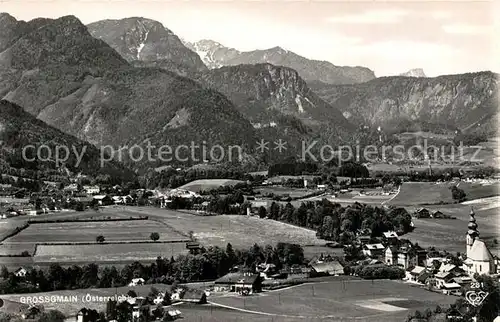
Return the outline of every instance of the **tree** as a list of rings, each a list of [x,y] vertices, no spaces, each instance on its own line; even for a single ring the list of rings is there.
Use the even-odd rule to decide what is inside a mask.
[[[159,233],[155,232],[153,232],[152,234],[151,232],[150,239],[153,241],[158,241],[160,237]]]
[[[260,205],[258,212],[259,217],[261,218],[265,218],[267,215],[267,211],[265,207],[261,206]]]
[[[109,320],[115,320],[117,316],[117,302],[115,301],[109,300],[106,305],[106,318]]]
[[[126,301],[123,301],[117,305],[117,321],[120,322],[128,322],[132,320],[132,308],[131,304]]]
[[[159,290],[157,288],[153,287],[152,288],[151,286],[150,291],[148,295],[149,298],[156,298],[159,293]]]
[[[460,202],[464,201],[466,198],[466,193],[461,189],[456,186],[453,186],[451,189],[452,193],[452,197],[454,200],[458,200]]]
[[[0,275],[2,278],[7,279],[9,276],[9,272],[6,266],[4,265],[2,265]]]
[[[105,241],[105,237],[102,235],[100,235],[96,237],[96,242],[99,243],[103,243]]]
[[[55,310],[50,310],[47,312],[45,312],[41,314],[38,320],[38,322],[64,322],[66,318],[64,314],[59,311]]]

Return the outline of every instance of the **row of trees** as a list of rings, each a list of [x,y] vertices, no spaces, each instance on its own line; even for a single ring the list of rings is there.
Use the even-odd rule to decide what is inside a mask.
[[[268,218],[285,222],[307,228],[316,230],[319,237],[328,240],[335,241],[345,244],[349,244],[356,238],[356,233],[360,230],[371,230],[371,237],[380,237],[384,231],[395,230],[403,234],[412,230],[411,223],[411,215],[403,208],[393,208],[388,210],[363,204],[356,203],[347,207],[343,207],[339,204],[335,204],[325,199],[320,201],[310,202],[304,202],[297,208],[289,203],[285,205],[279,203],[273,202],[267,214]]]
[[[240,250],[233,249],[232,245],[228,244],[225,249],[211,245],[208,249],[203,248],[196,252],[170,259],[158,257],[156,261],[148,265],[137,262],[124,266],[120,271],[114,266],[101,268],[96,264],[89,264],[82,266],[75,265],[65,268],[56,263],[52,264],[47,270],[33,268],[29,270],[24,278],[17,277],[4,266],[1,270],[0,274],[3,279],[0,283],[0,290],[1,294],[39,292],[97,287],[102,288],[125,286],[134,278],[142,277],[149,283],[160,283],[171,284],[175,282],[190,282],[215,279],[228,273],[234,266],[239,265],[249,268],[254,269],[257,264],[264,262],[275,264],[278,268],[304,263],[304,254],[301,246],[294,244],[278,243],[276,247],[269,245],[262,247],[257,244],[248,249]]]

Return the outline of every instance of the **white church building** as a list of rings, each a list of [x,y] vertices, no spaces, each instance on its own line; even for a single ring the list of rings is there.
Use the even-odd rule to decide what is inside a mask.
[[[484,241],[479,239],[479,231],[477,230],[478,226],[476,222],[474,210],[471,209],[467,235],[466,238],[466,253],[467,259],[465,260],[463,269],[471,276],[477,273],[481,275],[483,274],[490,275],[497,274],[497,261],[491,253]]]

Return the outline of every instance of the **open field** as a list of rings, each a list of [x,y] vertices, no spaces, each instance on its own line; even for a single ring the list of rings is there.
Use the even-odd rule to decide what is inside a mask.
[[[249,248],[256,243],[262,245],[284,242],[322,246],[328,241],[318,239],[314,231],[275,221],[253,217],[232,215],[214,216],[198,216],[187,213],[151,207],[108,207],[101,210],[98,215],[108,217],[129,217],[148,216],[149,220],[121,222],[98,222],[34,224],[14,237],[7,239],[0,249],[7,253],[18,254],[24,249],[32,249],[36,243],[51,242],[95,242],[96,235],[103,234],[108,242],[124,240],[128,241],[149,239],[149,234],[153,231],[160,232],[160,241],[164,241],[168,238],[181,239],[179,232],[187,233],[191,230],[199,242],[205,245],[213,245],[224,247],[230,242],[235,248]],[[21,257],[0,257],[0,264],[4,264],[10,268],[32,264],[46,266],[55,261],[63,265],[94,261],[98,264],[114,264],[131,262],[135,259],[147,263],[159,256],[170,256],[185,252],[185,243],[163,244],[144,243],[140,244],[67,245],[39,245],[34,259]],[[63,219],[78,219],[80,215],[87,218],[91,213],[79,213],[67,214]],[[62,219],[58,216],[42,215],[35,219]]]
[[[100,264],[105,264],[106,262],[129,261],[153,262],[159,256],[168,258],[182,254],[186,254],[188,252],[184,243],[148,243],[146,244],[109,244],[77,245],[39,245],[34,259],[34,263],[43,262],[41,263],[52,262],[64,262],[64,263],[85,261]]]
[[[304,179],[308,180],[309,183],[312,183],[312,180],[318,176],[312,175],[299,175],[295,176],[289,175],[281,175],[277,176],[274,176],[268,179],[267,181],[269,181],[271,183],[278,183],[278,184],[286,181],[289,179],[297,180],[298,179]]]
[[[396,281],[380,280],[373,281],[361,280],[338,281],[333,281],[305,284],[274,291],[266,292],[247,297],[232,295],[215,296],[209,300],[213,303],[244,310],[259,312],[263,315],[272,315],[283,318],[300,319],[308,321],[334,321],[342,319],[362,321],[403,321],[406,316],[416,310],[423,310],[428,307],[433,308],[437,305],[446,305],[454,302],[456,298],[437,293],[434,293]]]
[[[261,187],[257,189],[255,189],[256,192],[260,192],[261,196],[268,194],[273,194],[279,196],[284,195],[288,195],[292,198],[301,198],[305,196],[319,191],[316,189],[294,188],[275,186],[270,186],[268,187]]]
[[[487,184],[460,182],[456,183],[414,182],[406,182],[402,184],[399,194],[388,203],[392,205],[424,205],[437,204],[441,202],[446,203],[452,203],[454,202],[450,188],[454,185],[458,185],[458,188],[463,189],[466,194],[468,200],[489,197],[499,195],[500,183],[493,183]]]
[[[401,187],[399,194],[388,203],[392,205],[411,205],[434,204],[441,202],[448,203],[453,203],[452,195],[450,188],[455,184],[447,183],[423,182],[404,182]]]
[[[434,205],[424,207],[431,211],[440,210],[445,214],[457,217],[455,220],[445,219],[419,219],[413,218],[416,228],[413,232],[405,235],[404,237],[425,247],[434,246],[439,249],[446,250],[452,252],[459,252],[463,253],[465,250],[465,238],[471,205],[467,201],[466,204]],[[494,239],[500,240],[500,197],[488,198],[483,201],[473,202],[474,211],[480,233],[480,238],[484,240],[488,243],[493,254],[499,254],[500,250],[493,247],[492,243]],[[408,211],[413,212],[416,207],[407,207]]]
[[[256,243],[261,245],[274,244],[281,242],[297,243],[303,245],[324,245],[326,241],[317,238],[314,231],[275,221],[255,217],[232,215],[208,216],[200,216],[163,209],[148,207],[128,207],[126,212],[136,215],[147,215],[152,219],[164,222],[178,231],[188,232],[193,231],[195,236],[201,244],[210,245],[215,245],[223,247],[230,243],[235,247],[250,247]]]
[[[160,241],[181,241],[189,239],[173,230],[169,227],[150,220],[134,220],[132,221],[88,222],[43,223],[31,224],[29,227],[18,234],[4,241],[4,244],[26,244],[41,243],[94,242],[97,236],[103,235],[107,241],[111,242],[120,241],[150,241],[150,234],[153,232],[158,232],[160,236]]]
[[[203,190],[207,190],[216,189],[222,186],[233,186],[239,183],[243,183],[244,182],[239,180],[225,179],[199,179],[201,180],[196,180],[188,183],[178,188],[195,192],[199,192]]]

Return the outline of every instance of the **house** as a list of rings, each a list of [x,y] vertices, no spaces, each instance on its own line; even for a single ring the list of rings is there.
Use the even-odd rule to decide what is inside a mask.
[[[145,281],[143,278],[133,278],[129,284],[127,285],[130,287],[140,285],[144,285]]]
[[[395,231],[388,231],[383,233],[383,238],[388,242],[392,243],[396,242],[399,238],[399,237]]]
[[[175,320],[181,318],[181,311],[177,310],[168,310],[165,314],[163,321]]]
[[[79,189],[77,184],[75,183],[73,183],[63,188],[63,190],[65,193],[73,195],[74,194],[78,192],[79,192],[80,189]]]
[[[430,212],[428,209],[424,208],[420,208],[415,211],[415,217],[420,218],[429,218],[431,217]]]
[[[370,243],[371,237],[370,235],[360,235],[362,236],[358,236],[358,240],[362,245]]]
[[[462,295],[462,290],[461,286],[457,283],[451,282],[447,283],[444,283],[441,288],[442,288],[444,294],[461,295]]]
[[[378,257],[383,255],[385,247],[380,243],[376,243],[378,244],[367,244],[363,245],[362,251],[365,256],[372,257]]]
[[[79,322],[92,322],[97,321],[98,317],[99,319],[99,314],[96,310],[84,308],[83,308],[77,313],[76,317],[76,321]]]
[[[277,272],[277,268],[275,264],[269,263],[271,264],[265,263],[264,263],[257,265],[257,268],[256,268],[262,278],[267,279],[269,279],[269,277]]]
[[[407,269],[410,267],[416,266],[418,265],[417,261],[416,250],[412,248],[403,248],[398,250],[397,257],[397,265],[401,266],[405,269]]]
[[[460,277],[455,277],[451,279],[451,281],[456,283],[462,286],[462,287],[470,285],[472,282],[472,278],[467,276],[458,276]]]
[[[444,284],[450,282],[453,277],[453,274],[449,272],[440,272],[436,274],[435,274],[434,278],[433,285],[434,286],[438,288],[442,288]]]
[[[110,205],[114,202],[113,201],[111,197],[107,195],[97,195],[92,198],[97,201],[100,206]]]
[[[397,265],[398,253],[397,248],[394,246],[390,246],[385,249],[384,257],[385,255],[385,263],[388,265]]]
[[[181,302],[186,302],[198,304],[206,304],[207,302],[207,296],[206,292],[200,290],[192,289],[185,289],[180,297]]]
[[[455,265],[451,264],[447,263],[449,264],[442,264],[439,269],[439,272],[448,273],[448,272],[452,274],[456,277],[461,276],[465,273],[463,269]]]
[[[419,282],[419,277],[424,274],[428,273],[425,267],[419,266],[415,266],[413,269],[409,270],[407,270],[407,274],[406,276],[408,281],[413,282]]]
[[[439,210],[432,212],[433,213],[429,216],[432,218],[445,218],[445,215],[440,211]]]
[[[247,272],[235,272],[233,273],[229,273],[222,277],[218,279],[214,282],[214,288],[215,292],[235,292],[243,294],[250,294],[261,291],[261,279],[259,274],[255,274]]]
[[[25,268],[21,267],[17,269],[14,273],[15,276],[20,277],[25,277],[27,273],[27,270]]]
[[[83,189],[87,195],[95,195],[100,193],[100,187],[96,185],[92,186],[86,185],[87,186],[83,186]]]
[[[323,261],[325,262],[320,261],[310,264],[310,265],[312,269],[312,274],[317,276],[322,275],[339,275],[344,274],[344,267],[337,260],[334,260],[330,261]]]

